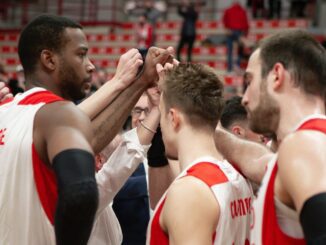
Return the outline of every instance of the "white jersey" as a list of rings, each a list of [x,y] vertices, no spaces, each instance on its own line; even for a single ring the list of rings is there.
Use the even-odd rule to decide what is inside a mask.
[[[40,108],[47,103],[58,101],[63,99],[41,88],[34,88],[22,94],[18,95],[11,101],[0,106],[0,216],[0,245],[34,245],[55,244],[55,239],[53,222],[57,196],[56,182],[54,174],[39,158],[33,144],[33,127],[35,115]]]
[[[236,244],[249,244],[250,230],[250,222],[251,206],[253,195],[250,185],[246,179],[242,176],[226,161],[218,161],[211,157],[202,157],[191,164],[176,178],[178,179],[184,176],[193,176],[205,182],[211,189],[218,202],[220,209],[220,215],[218,224],[216,228],[215,234],[212,234],[213,245]],[[157,206],[154,212],[154,216],[150,226],[149,235],[150,233],[149,244],[153,245],[158,244],[169,244],[168,238],[159,225],[159,219],[164,203],[167,194],[164,194]]]
[[[257,199],[253,202],[254,212],[254,220],[251,235],[251,243],[254,245],[273,245],[275,244],[294,245],[306,244],[300,222],[298,213],[276,199],[274,191],[275,181],[278,169],[277,162],[277,155],[276,153],[267,166],[267,170],[264,176],[261,186],[259,190]],[[299,124],[296,130],[318,130],[325,133],[326,131],[326,117],[323,115],[312,115]]]

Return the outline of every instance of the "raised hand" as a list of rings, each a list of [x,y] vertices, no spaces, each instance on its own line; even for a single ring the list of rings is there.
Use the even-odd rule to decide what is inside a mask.
[[[165,65],[167,63],[173,63],[173,57],[174,49],[171,47],[166,48],[168,49],[163,49],[155,47],[151,47],[148,51],[145,61],[144,67],[142,73],[141,73],[139,78],[141,82],[145,83],[149,86],[152,86],[156,84],[158,80],[158,74],[156,70],[156,65],[159,64]]]
[[[180,62],[175,59],[173,59],[172,63],[167,63],[163,66],[162,64],[157,64],[156,66],[156,70],[159,77],[158,84],[159,85],[163,82],[164,82],[166,75],[166,71],[170,70],[171,69],[179,64],[179,63]]]
[[[118,81],[119,85],[123,88],[127,87],[128,85],[134,81],[139,68],[143,63],[142,57],[138,50],[133,48],[128,51],[120,57],[116,72],[112,80]]]
[[[11,94],[8,87],[6,87],[4,82],[0,82],[0,102],[2,102],[7,99],[10,98],[14,97],[13,96],[12,92]]]

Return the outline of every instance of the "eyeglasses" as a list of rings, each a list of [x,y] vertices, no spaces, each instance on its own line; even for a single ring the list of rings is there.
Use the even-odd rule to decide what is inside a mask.
[[[146,117],[149,113],[149,108],[142,108],[136,107],[138,108],[134,108],[131,113],[132,113],[133,116],[139,117],[142,113],[143,112],[144,112]]]

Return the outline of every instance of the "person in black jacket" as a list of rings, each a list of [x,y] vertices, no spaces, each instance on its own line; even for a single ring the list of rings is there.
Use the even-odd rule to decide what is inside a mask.
[[[178,14],[182,16],[184,20],[183,21],[181,32],[180,40],[177,49],[177,59],[181,61],[180,54],[182,49],[185,44],[187,44],[188,48],[187,53],[187,61],[191,63],[192,55],[192,51],[196,36],[196,22],[198,18],[198,12],[193,3],[189,3],[187,0],[182,3],[183,4],[178,6]]]

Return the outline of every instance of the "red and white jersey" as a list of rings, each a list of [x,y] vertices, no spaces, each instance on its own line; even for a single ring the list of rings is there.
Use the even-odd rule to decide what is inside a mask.
[[[249,244],[250,221],[251,205],[253,194],[250,185],[245,178],[238,173],[227,161],[218,161],[211,157],[202,157],[191,164],[176,178],[178,179],[187,176],[192,176],[198,178],[210,187],[220,207],[220,215],[218,224],[215,231],[212,235],[212,244]],[[155,209],[153,218],[149,226],[148,237],[147,242],[151,245],[160,245],[169,244],[169,240],[168,236],[161,228],[159,222],[160,215],[163,207],[168,190],[162,197]],[[189,214],[189,218],[191,218],[191,214]]]
[[[279,201],[274,195],[274,185],[278,169],[277,162],[277,153],[275,157],[268,163],[266,172],[263,179],[262,184],[259,190],[257,199],[253,202],[254,210],[254,220],[251,235],[251,243],[255,245],[273,245],[278,244],[285,245],[296,244],[294,245],[306,244],[300,222],[298,213],[288,207]],[[322,115],[314,116],[307,118],[301,123],[299,125],[296,130],[317,130],[326,133],[326,117]]]
[[[50,244],[55,244],[54,225],[53,227],[55,209],[57,200],[57,189],[55,175],[40,159],[33,144],[33,127],[35,115],[40,108],[45,104],[63,100],[63,99],[41,88],[34,88],[22,94],[17,95],[14,99],[6,103],[0,104],[0,244],[21,245],[28,244],[39,245]]]

